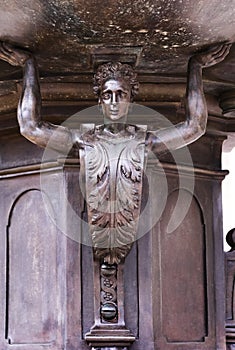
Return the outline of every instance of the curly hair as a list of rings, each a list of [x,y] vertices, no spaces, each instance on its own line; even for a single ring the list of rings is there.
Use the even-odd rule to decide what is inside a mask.
[[[110,63],[103,64],[99,66],[96,73],[95,73],[93,81],[94,85],[93,90],[96,95],[100,96],[101,89],[104,82],[110,79],[116,79],[121,78],[123,79],[131,85],[131,98],[133,99],[138,93],[139,87],[139,83],[137,79],[137,74],[131,66],[127,64],[123,64],[119,62],[108,62]]]

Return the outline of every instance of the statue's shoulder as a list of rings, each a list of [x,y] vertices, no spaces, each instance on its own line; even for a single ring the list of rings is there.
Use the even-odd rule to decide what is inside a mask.
[[[128,133],[132,134],[135,139],[142,139],[146,137],[147,129],[147,125],[133,125],[129,124],[126,129],[128,132]]]
[[[81,124],[80,127],[80,131],[82,135],[88,133],[94,133],[96,127],[94,123],[83,123],[85,124]]]

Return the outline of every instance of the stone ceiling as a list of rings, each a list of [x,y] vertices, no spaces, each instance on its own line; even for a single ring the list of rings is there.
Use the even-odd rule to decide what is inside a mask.
[[[94,62],[104,59],[107,54],[118,55],[128,61],[135,63],[139,71],[164,75],[175,75],[185,74],[185,66],[189,55],[206,46],[223,41],[235,41],[235,0],[134,0],[112,0],[108,2],[96,0],[1,0],[0,17],[0,38],[30,49],[35,53],[38,59],[42,74],[61,74],[73,72],[82,73],[92,71]],[[232,83],[235,81],[235,69],[231,70],[234,66],[235,60],[234,48],[225,63],[208,71],[208,75],[212,78],[225,80]],[[3,79],[17,70],[1,62],[1,75]]]

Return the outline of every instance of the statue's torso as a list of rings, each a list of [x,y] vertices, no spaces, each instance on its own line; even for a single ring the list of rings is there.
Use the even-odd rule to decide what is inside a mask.
[[[84,149],[80,151],[81,164],[85,179],[86,197],[88,212],[88,221],[92,238],[93,245],[96,256],[109,263],[118,263],[126,256],[135,240],[139,217],[141,201],[142,183],[145,159],[145,149],[146,127],[140,127],[128,125],[117,133],[113,133],[101,126],[93,128],[83,134],[83,141],[86,143]]]

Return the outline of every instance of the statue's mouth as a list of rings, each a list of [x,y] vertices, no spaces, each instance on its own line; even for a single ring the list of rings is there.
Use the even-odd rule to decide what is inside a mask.
[[[116,116],[117,114],[118,116],[119,111],[117,110],[111,110],[111,112],[110,110],[111,114]]]

